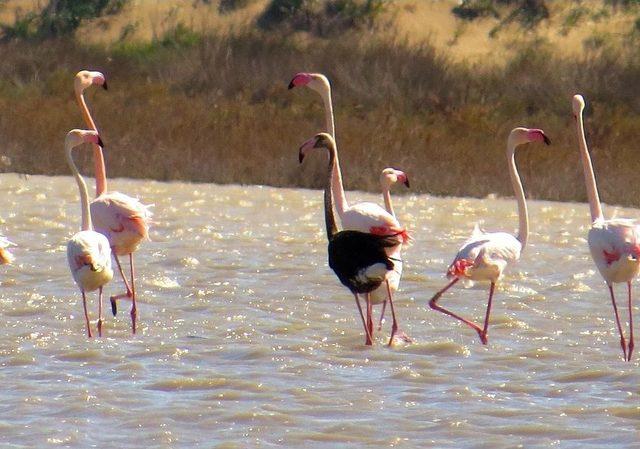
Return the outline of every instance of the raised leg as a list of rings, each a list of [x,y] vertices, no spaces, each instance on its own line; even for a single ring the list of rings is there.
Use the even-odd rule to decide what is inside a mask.
[[[366,293],[367,316],[367,324],[369,335],[370,336],[371,340],[369,344],[372,345],[373,329],[373,317],[372,319],[373,308],[371,300],[371,296],[370,293]]]
[[[98,315],[99,315],[97,323],[98,333],[99,337],[102,337],[102,327],[103,321],[102,316],[103,296],[103,289],[101,286],[99,289],[99,301],[98,305],[99,310]]]
[[[355,300],[362,320],[363,326],[365,330],[366,339],[365,344],[368,345],[372,345],[372,338],[367,325],[365,319],[359,299],[358,295],[354,293]]]
[[[488,341],[487,336],[490,314],[492,303],[492,299],[494,292],[495,287],[495,283],[491,281],[490,288],[489,297],[487,307],[484,324],[482,332],[478,333],[483,344],[486,345]]]
[[[84,290],[81,291],[82,295],[84,312],[87,331],[87,336],[92,339],[91,327],[90,329],[90,324],[87,307],[86,295],[84,291]]]
[[[629,336],[629,342],[628,346],[627,361],[631,361],[634,345],[633,319],[632,297],[631,288],[631,281],[628,281],[627,286],[628,284],[628,297],[629,319],[629,327],[630,331]]]
[[[433,309],[439,311],[456,319],[466,324],[475,330],[480,334],[482,333],[482,329],[474,323],[444,308],[437,304],[437,302],[440,298],[442,294],[460,280],[460,278],[456,277],[448,284],[441,290],[434,295],[429,302],[429,306]]]
[[[383,303],[380,317],[378,327],[378,331],[380,331],[382,327],[384,317],[387,301],[386,299]]]
[[[112,296],[110,298],[111,307],[113,316],[116,316],[117,312],[117,305],[116,300],[126,298],[131,298],[133,294],[126,277],[121,266],[119,259],[115,252],[115,248],[112,248],[112,253],[116,262],[117,267],[122,278],[125,284],[126,289],[126,293],[121,294]]]
[[[136,335],[137,306],[136,303],[135,278],[135,273],[134,266],[133,257],[132,253],[129,254],[131,277],[131,290],[132,307],[130,312],[132,323],[132,333]]]
[[[390,302],[390,307],[392,314],[392,319],[393,321],[392,326],[392,330],[388,345],[391,346],[394,338],[397,335],[405,341],[407,342],[411,342],[411,339],[403,332],[399,330],[394,307],[391,289],[388,280],[386,282],[389,304]]]
[[[620,342],[623,352],[625,362],[627,359],[627,352],[626,343],[621,325],[617,307],[614,294],[612,285],[608,284],[615,316],[617,325],[620,335]]]

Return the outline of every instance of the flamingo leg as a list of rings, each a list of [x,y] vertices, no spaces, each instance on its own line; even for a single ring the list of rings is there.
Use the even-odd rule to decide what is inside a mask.
[[[433,309],[450,316],[466,324],[475,330],[480,334],[482,333],[482,329],[474,323],[448,310],[437,304],[437,302],[440,298],[442,294],[460,280],[460,278],[456,277],[448,284],[434,295],[429,302],[429,306]]]
[[[625,362],[627,359],[627,352],[626,343],[621,325],[617,307],[613,290],[612,284],[608,284],[615,316],[617,325],[620,335],[620,342],[623,352]]]
[[[629,319],[629,330],[630,328],[629,339],[627,361],[631,361],[634,345],[633,321],[632,312],[633,314],[632,302],[631,285],[631,281],[628,281],[627,286],[628,284],[628,297]]]
[[[393,322],[391,335],[389,341],[388,346],[391,346],[394,338],[397,335],[407,342],[411,342],[411,340],[403,331],[399,331],[399,327],[397,321],[393,302],[391,289],[388,280],[386,282],[387,290]]]
[[[490,288],[489,297],[487,307],[484,324],[482,332],[478,333],[483,344],[486,345],[488,341],[487,336],[491,308],[492,304],[492,300],[494,292],[495,287],[495,283],[491,281]]]
[[[131,280],[131,291],[132,307],[130,312],[132,323],[132,333],[136,335],[136,328],[137,310],[136,299],[135,282],[134,284],[135,276],[135,271],[134,267],[133,256],[131,252],[129,255],[130,264]]]
[[[110,298],[111,307],[113,316],[116,316],[117,312],[117,305],[116,300],[126,298],[131,298],[133,294],[132,295],[132,290],[125,275],[118,257],[115,252],[115,248],[112,248],[112,253],[116,262],[117,267],[122,278],[125,284],[126,289],[126,293],[121,294],[112,296]]]
[[[354,293],[355,300],[357,305],[362,322],[365,330],[366,340],[365,344],[367,345],[371,345],[372,338],[367,325],[365,319],[359,299],[358,294]]]
[[[368,336],[370,340],[369,339],[368,345],[372,345],[373,344],[372,340],[373,334],[373,326],[372,309],[372,305],[370,293],[366,293],[367,316],[367,320]]]
[[[383,303],[380,317],[378,327],[378,331],[380,331],[382,327],[384,317],[387,301],[386,299]]]
[[[99,296],[98,319],[97,323],[98,333],[99,337],[102,337],[102,327],[103,321],[102,317],[103,295],[103,287],[99,287]]]
[[[90,324],[87,307],[86,295],[84,290],[81,290],[82,295],[84,312],[87,331],[88,338],[92,338],[92,336]]]

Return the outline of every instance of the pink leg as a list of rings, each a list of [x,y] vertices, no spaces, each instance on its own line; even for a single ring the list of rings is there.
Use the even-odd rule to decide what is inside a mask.
[[[615,299],[612,285],[608,284],[612,301],[613,306],[617,325],[620,335],[620,343],[623,350],[624,358],[625,362],[627,360],[627,356],[626,343],[623,332],[619,317],[618,311]]]
[[[487,333],[489,324],[489,320],[492,303],[492,299],[494,292],[495,287],[495,283],[491,281],[489,297],[487,307],[484,324],[483,330],[479,334],[481,340],[484,345],[486,345],[488,341],[487,337]]]
[[[110,297],[110,300],[112,311],[113,316],[116,316],[117,312],[117,305],[116,300],[126,298],[131,298],[133,294],[126,277],[121,266],[119,259],[115,252],[115,248],[112,248],[112,253],[116,262],[119,272],[125,284],[126,289],[126,293],[115,295]]]
[[[102,317],[103,294],[103,289],[101,286],[99,289],[99,317],[97,323],[98,333],[99,337],[102,337],[102,326],[103,322]]]
[[[391,346],[394,338],[396,334],[406,342],[411,342],[411,340],[404,332],[400,331],[398,325],[397,321],[393,302],[391,289],[388,280],[386,282],[388,297],[392,314],[393,323],[392,326],[392,330],[388,346]]]
[[[371,345],[373,344],[372,340],[373,334],[373,321],[372,314],[373,312],[371,298],[370,293],[366,293],[367,313],[367,324],[369,335],[371,339],[369,343]]]
[[[87,307],[86,296],[86,295],[83,289],[81,292],[82,293],[83,305],[85,317],[86,326],[87,330],[87,334],[89,338],[92,338],[91,327],[90,329],[90,324]]]
[[[372,340],[370,332],[366,322],[365,319],[359,299],[357,294],[354,293],[355,300],[360,314],[365,331],[366,339],[365,344],[368,345],[372,345]]]
[[[631,284],[631,280],[626,284],[628,284],[628,297],[629,319],[629,325],[630,331],[628,348],[627,361],[631,361],[634,345],[633,321],[632,313],[633,313],[632,303]]]
[[[135,276],[135,272],[134,267],[133,256],[131,252],[129,255],[131,275],[131,291],[132,307],[130,312],[132,323],[132,333],[136,335],[136,328],[137,310],[136,299],[135,282],[134,284]]]
[[[383,303],[380,318],[379,320],[378,331],[380,331],[382,327],[384,316],[387,303],[387,301],[386,299]]]
[[[456,283],[458,282],[460,278],[456,277],[448,284],[441,290],[434,295],[429,302],[430,307],[454,318],[466,324],[475,330],[476,330],[480,335],[482,331],[478,325],[440,306],[437,303],[443,293],[445,292]]]

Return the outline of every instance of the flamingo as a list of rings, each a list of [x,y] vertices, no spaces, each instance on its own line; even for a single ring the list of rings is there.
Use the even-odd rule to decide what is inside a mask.
[[[148,238],[148,232],[151,215],[149,207],[143,204],[137,199],[119,192],[108,192],[105,165],[102,150],[99,145],[94,145],[94,159],[96,183],[96,197],[91,203],[91,214],[97,231],[105,235],[109,240],[118,270],[125,284],[126,292],[109,297],[114,317],[117,312],[116,300],[129,297],[132,301],[132,307],[130,312],[132,323],[132,333],[136,334],[137,307],[136,302],[135,273],[133,255],[142,241]],[[101,72],[84,70],[77,73],[74,80],[74,87],[76,98],[87,126],[97,132],[97,128],[90,113],[83,95],[85,89],[93,84],[100,85],[106,90],[107,86],[105,77]],[[118,257],[129,255],[130,269],[130,284],[127,280]]]
[[[353,230],[380,235],[398,235],[402,236],[401,243],[408,243],[410,239],[409,234],[390,211],[384,209],[377,204],[369,202],[361,202],[350,206],[347,201],[344,189],[336,145],[335,161],[333,165],[331,179],[331,191],[338,215],[344,230]],[[320,95],[324,103],[326,131],[335,139],[335,125],[331,95],[331,89],[329,81],[325,75],[317,73],[298,73],[293,77],[288,86],[289,90],[299,86],[306,86],[315,91]],[[401,244],[387,250],[397,261],[394,265],[394,273],[389,278],[389,285],[391,292],[397,292],[402,272],[402,264],[401,260],[402,246]],[[371,292],[371,300],[373,304],[383,304],[383,310],[390,297],[385,285]],[[403,333],[401,337],[408,341],[408,337]],[[384,310],[381,315],[381,321],[384,314]],[[385,205],[388,200],[385,196]]]
[[[503,232],[487,233],[483,231],[476,225],[471,236],[461,247],[447,271],[447,278],[454,278],[432,297],[429,303],[430,307],[454,318],[466,324],[477,331],[482,343],[486,345],[488,341],[487,336],[492,300],[496,283],[501,277],[506,267],[518,260],[527,242],[529,225],[526,202],[523,187],[515,163],[515,151],[518,146],[530,142],[539,141],[549,145],[550,141],[542,130],[519,127],[512,130],[507,140],[507,156],[509,172],[518,206],[519,222],[519,228],[517,236]],[[489,295],[483,328],[459,315],[444,308],[437,303],[443,293],[458,282],[461,278],[490,281]]]
[[[81,201],[82,219],[81,231],[73,235],[67,245],[67,257],[72,276],[81,291],[88,337],[92,336],[87,308],[86,293],[99,289],[99,316],[97,324],[98,334],[102,337],[102,298],[103,288],[113,277],[113,272],[111,264],[111,250],[109,242],[103,234],[94,231],[89,210],[88,194],[86,185],[73,160],[72,150],[83,143],[90,142],[102,146],[102,142],[97,132],[90,130],[73,129],[67,135],[65,141],[65,149],[67,161],[79,187]]]
[[[594,173],[585,137],[583,118],[585,103],[582,95],[574,95],[572,103],[574,116],[576,123],[579,145],[592,222],[588,235],[588,243],[592,257],[609,290],[617,326],[620,336],[620,343],[625,361],[631,361],[634,345],[631,282],[637,275],[640,269],[640,224],[635,220],[618,218],[605,220],[603,215]],[[627,346],[620,320],[613,289],[613,283],[626,283],[628,292],[629,324],[629,342]]]
[[[327,133],[320,133],[304,143],[299,150],[299,159],[301,163],[307,151],[314,148],[325,148],[329,153],[329,170],[327,183],[324,191],[325,219],[328,241],[329,265],[336,274],[343,285],[350,289],[354,296],[366,334],[365,345],[372,345],[373,328],[371,292],[379,288],[385,283],[393,318],[392,332],[389,341],[389,347],[396,336],[408,338],[399,330],[393,303],[390,277],[396,272],[394,266],[401,261],[390,254],[388,250],[399,246],[402,240],[401,231],[393,235],[372,234],[354,230],[348,230],[338,231],[333,208],[331,189],[331,179],[337,159],[337,152],[335,142],[332,136]],[[359,299],[358,294],[366,294],[367,315],[365,319]]]

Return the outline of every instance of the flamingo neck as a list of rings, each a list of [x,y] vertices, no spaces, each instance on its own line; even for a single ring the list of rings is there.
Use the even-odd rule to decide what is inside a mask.
[[[390,193],[390,189],[389,185],[385,184],[383,184],[382,189],[382,193],[384,201],[386,211],[390,214],[395,217],[395,213],[392,205]]]
[[[578,137],[585,182],[590,208],[591,217],[593,222],[603,218],[601,206],[594,172],[590,156],[588,151],[584,129],[582,110],[576,117],[576,122]]]
[[[519,226],[517,238],[520,242],[523,250],[525,246],[528,238],[529,229],[528,211],[523,186],[516,166],[515,155],[516,144],[510,141],[507,150],[507,155],[509,172],[515,196],[517,201],[519,221]]]
[[[335,152],[335,160],[333,164],[331,182],[331,189],[336,204],[336,208],[339,216],[342,218],[345,212],[348,209],[348,205],[344,189],[340,166],[340,165],[336,147]],[[324,104],[325,112],[325,119],[327,132],[335,139],[335,126],[333,109],[331,95],[331,88],[328,86],[320,92]]]
[[[92,144],[93,148],[94,169],[96,184],[96,197],[102,195],[107,189],[106,171],[103,153],[101,147],[96,144]],[[76,93],[76,98],[81,110],[86,126],[95,131],[98,131],[87,106],[83,93],[81,91]]]
[[[82,221],[81,230],[85,231],[93,229],[89,208],[88,192],[86,184],[79,172],[73,160],[72,152],[73,148],[69,144],[65,144],[65,149],[67,161],[77,182],[80,193],[82,217]]]
[[[327,180],[324,191],[325,220],[326,230],[328,240],[331,240],[334,235],[338,232],[333,205],[331,188],[332,188],[333,169],[335,168],[337,151],[334,145],[332,148],[328,148],[329,154],[329,167],[327,176]]]

